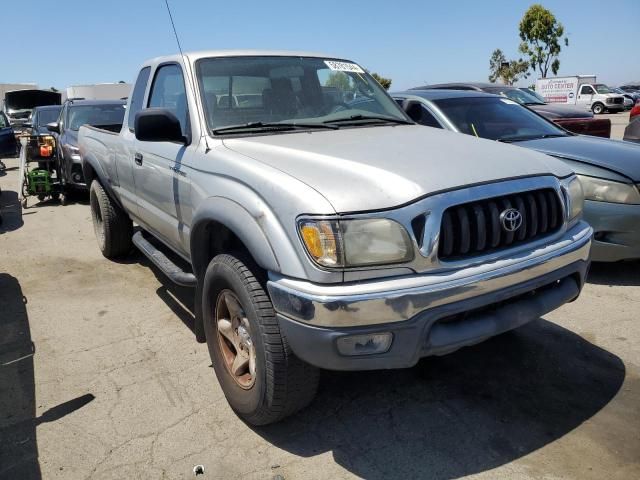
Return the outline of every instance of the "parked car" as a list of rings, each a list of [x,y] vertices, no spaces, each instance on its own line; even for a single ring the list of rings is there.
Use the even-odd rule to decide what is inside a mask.
[[[627,92],[638,93],[640,93],[640,82],[633,84],[628,84],[620,86],[619,88]]]
[[[13,129],[7,117],[4,112],[0,111],[0,159],[4,157],[14,157],[17,153],[18,146]],[[4,164],[0,161],[0,169],[4,169]]]
[[[631,110],[632,108],[640,98],[640,94],[633,93],[625,91],[619,88],[611,88],[611,92],[617,93],[623,95],[624,99],[624,106],[626,110]]]
[[[107,259],[127,255],[133,243],[176,283],[196,286],[196,339],[207,342],[215,373],[233,410],[252,425],[275,422],[309,404],[317,389],[318,367],[336,370],[359,370],[410,367],[425,355],[444,354],[523,324],[578,296],[589,262],[592,229],[581,220],[582,196],[580,182],[563,162],[536,152],[416,126],[363,68],[348,60],[297,52],[215,51],[155,58],[142,65],[127,107],[127,116],[119,134],[89,126],[80,127],[79,143],[85,177],[91,185],[90,204],[99,247]],[[484,211],[483,221],[470,222],[469,212]],[[231,101],[237,88],[252,101]],[[164,252],[168,249],[183,260],[171,261]],[[142,229],[133,236],[132,220]]]
[[[47,129],[55,135],[56,141],[56,151],[59,161],[61,181],[64,187],[81,190],[86,190],[88,187],[84,179],[78,145],[78,130],[83,125],[101,126],[108,129],[114,126],[119,130],[124,119],[126,102],[122,100],[78,100],[73,99],[65,101],[57,121],[47,125]]]
[[[50,106],[45,106],[35,107],[32,111],[31,115],[27,122],[23,125],[29,135],[47,135],[51,134],[47,127],[48,124],[57,122],[62,109],[62,105],[52,105]]]
[[[423,125],[450,130],[504,143],[509,143],[551,155],[563,160],[579,175],[585,194],[585,219],[593,226],[595,233],[592,254],[593,261],[614,261],[640,258],[640,147],[626,142],[572,134],[562,129],[530,110],[508,99],[479,92],[434,90],[416,91],[392,93],[395,100],[401,103],[411,118]]]
[[[623,140],[636,143],[640,143],[640,116],[637,116],[634,120],[629,123],[625,129]]]
[[[609,87],[601,83],[597,83],[595,75],[578,75],[566,77],[550,77],[537,79],[535,89],[543,96],[547,102],[552,103],[575,105],[582,105],[586,106],[592,110],[594,114],[600,114],[606,111],[615,113],[624,110],[624,97],[611,91]]]
[[[443,89],[470,90],[502,95],[530,108],[546,118],[556,123],[566,129],[575,133],[599,136],[609,139],[611,132],[611,123],[609,119],[596,119],[593,114],[585,108],[579,108],[575,106],[565,105],[548,104],[537,95],[525,90],[515,87],[490,83],[469,82],[465,83],[453,83],[429,85],[421,87],[416,87],[410,90]]]
[[[28,89],[7,91],[4,96],[2,109],[6,114],[15,131],[16,135],[22,134],[25,129],[23,125],[28,122],[32,109],[37,106],[52,105],[60,105],[61,101],[61,94],[50,90]]]

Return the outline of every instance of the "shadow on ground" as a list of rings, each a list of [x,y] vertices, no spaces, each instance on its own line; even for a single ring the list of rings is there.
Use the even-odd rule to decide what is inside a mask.
[[[18,199],[18,195],[16,191],[3,190],[0,194],[0,215],[2,219],[0,223],[0,235],[9,232],[16,230],[23,226],[23,217],[22,208]]]
[[[336,462],[357,476],[368,479],[415,478],[451,479],[492,469],[510,462],[542,447],[565,435],[601,410],[616,394],[624,381],[625,367],[619,358],[555,324],[540,319],[518,330],[447,356],[423,359],[414,369],[391,371],[357,372],[323,372],[319,395],[310,407],[284,422],[254,430],[277,447],[299,456],[308,457],[331,451]]]
[[[7,273],[0,273],[0,448],[0,479],[19,479],[28,480],[41,478],[36,437],[36,426],[42,423],[53,422],[82,407],[94,399],[93,394],[86,394],[56,406],[44,412],[40,417],[36,417],[34,366],[33,357],[35,353],[35,347],[31,339],[30,329],[26,306],[27,302],[17,279]]]
[[[604,285],[627,286],[636,286],[640,285],[640,261],[635,261],[608,263],[592,263],[587,281],[589,283]]]

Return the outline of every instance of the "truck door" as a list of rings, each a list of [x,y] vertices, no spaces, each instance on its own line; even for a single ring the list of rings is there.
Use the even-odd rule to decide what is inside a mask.
[[[136,217],[139,215],[136,197],[136,191],[134,179],[134,160],[136,151],[135,138],[135,115],[143,108],[151,67],[144,67],[140,72],[134,86],[132,93],[128,111],[121,134],[121,142],[118,142],[115,153],[116,175],[111,177],[117,179],[117,185],[112,185],[119,195],[121,201],[126,210],[133,213]]]
[[[188,244],[190,221],[190,184],[185,170],[195,145],[169,142],[152,142],[136,140],[134,159],[134,176],[140,223],[181,253],[188,253]],[[148,96],[147,108],[159,107],[171,111],[180,121],[183,135],[190,138],[190,124],[186,93],[185,80],[181,66],[176,63],[167,63],[159,66],[155,71]]]
[[[588,84],[581,85],[578,93],[577,102],[575,102],[579,105],[585,105],[590,106],[593,101],[593,97],[596,93],[592,86]]]

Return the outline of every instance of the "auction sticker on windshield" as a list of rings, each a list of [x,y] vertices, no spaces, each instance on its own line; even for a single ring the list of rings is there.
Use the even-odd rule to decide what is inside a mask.
[[[331,70],[335,71],[339,71],[360,73],[364,73],[363,69],[358,65],[353,63],[336,61],[325,60],[324,62]]]

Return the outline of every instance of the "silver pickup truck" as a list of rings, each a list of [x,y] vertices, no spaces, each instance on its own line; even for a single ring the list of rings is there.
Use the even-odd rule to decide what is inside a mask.
[[[522,325],[578,297],[588,269],[592,230],[581,218],[583,197],[579,181],[564,163],[534,151],[415,125],[366,71],[352,61],[310,53],[247,51],[211,51],[152,59],[142,66],[128,103],[124,123],[119,133],[83,126],[79,133],[79,147],[90,192],[91,213],[100,249],[107,259],[128,255],[133,243],[175,282],[195,287],[195,326],[197,341],[206,341],[219,382],[232,408],[246,421],[255,425],[275,422],[309,404],[317,390],[318,368],[345,370],[402,368],[414,365],[422,356],[446,354]]]

